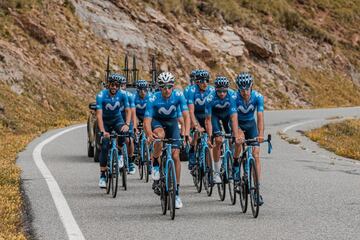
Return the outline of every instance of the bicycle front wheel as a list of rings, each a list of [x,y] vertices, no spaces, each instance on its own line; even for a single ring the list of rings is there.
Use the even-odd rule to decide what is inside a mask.
[[[254,159],[251,159],[250,170],[250,179],[249,177],[250,185],[250,196],[252,213],[254,218],[257,218],[259,211],[259,194],[260,196],[259,189],[259,185],[257,171]]]
[[[236,201],[236,196],[234,183],[234,179],[233,172],[234,174],[233,167],[233,157],[231,153],[232,152],[227,152],[226,156],[227,158],[227,174],[226,178],[227,178],[229,194],[230,197],[230,201],[232,205],[235,205]]]
[[[222,183],[217,184],[219,197],[220,199],[220,201],[224,201],[226,196],[226,175],[225,171],[222,166],[220,172],[221,182]]]
[[[118,186],[119,169],[118,160],[118,154],[116,150],[113,150],[112,155],[112,172],[111,183],[112,197],[115,198],[117,194]]]
[[[144,143],[143,150],[143,151],[144,171],[145,169],[145,182],[148,182],[149,180],[150,171],[151,167],[151,163],[149,150],[148,146],[145,141]]]
[[[213,173],[212,164],[212,160],[209,148],[207,146],[204,151],[205,151],[205,155],[204,163],[206,167],[205,168],[205,172],[203,178],[204,187],[208,196],[210,196],[212,195],[213,187]]]
[[[245,171],[246,158],[244,157],[242,157],[240,161],[240,183],[239,181],[237,188],[238,186],[239,197],[241,209],[243,213],[246,213],[248,204],[248,186],[247,175]]]
[[[177,186],[176,185],[176,175],[174,163],[173,161],[170,161],[168,165],[168,176],[167,180],[168,184],[168,198],[169,200],[168,205],[169,203],[170,216],[172,220],[175,218],[175,202]]]
[[[123,144],[122,151],[124,164],[122,170],[122,185],[125,191],[127,190],[127,180],[128,166],[129,166],[127,149],[126,144]]]

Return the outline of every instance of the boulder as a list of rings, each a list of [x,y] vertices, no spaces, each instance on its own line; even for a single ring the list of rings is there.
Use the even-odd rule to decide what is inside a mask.
[[[245,44],[245,46],[251,54],[260,57],[264,59],[267,59],[276,55],[273,49],[273,44],[269,41],[262,37],[258,36],[252,31],[249,29],[245,28],[241,28],[237,30],[237,32],[241,37]]]
[[[179,36],[178,34],[179,39],[190,52],[197,57],[202,58],[211,58],[211,53],[210,49],[192,35],[188,33],[179,25],[178,25],[176,30],[179,32]]]
[[[152,22],[165,29],[170,32],[172,32],[176,29],[175,28],[174,24],[169,21],[161,12],[154,9],[148,6],[148,7],[145,8],[145,12],[150,16]]]

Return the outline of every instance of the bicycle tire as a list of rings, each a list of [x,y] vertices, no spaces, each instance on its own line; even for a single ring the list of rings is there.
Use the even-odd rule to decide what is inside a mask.
[[[220,201],[224,201],[226,196],[226,180],[225,171],[222,166],[220,172],[221,182],[220,184],[217,184],[218,192],[220,200]]]
[[[248,189],[247,176],[245,170],[246,157],[242,157],[240,161],[240,180],[238,188],[239,190],[239,200],[242,212],[245,213],[246,213],[248,204]]]
[[[259,213],[259,194],[260,196],[259,190],[259,186],[258,179],[257,170],[254,159],[251,159],[250,162],[250,175],[249,179],[250,183],[250,198],[252,213],[254,218],[258,218],[257,217]]]
[[[208,196],[210,197],[212,195],[213,187],[213,177],[212,160],[211,155],[208,147],[206,147],[204,151],[205,151],[205,157],[204,162],[205,160],[206,171],[203,178],[204,187]]]
[[[173,161],[170,161],[168,165],[168,180],[167,178],[168,184],[168,201],[170,213],[170,216],[171,220],[174,220],[175,216],[175,206],[176,190],[177,186],[176,185],[176,175],[174,163]]]
[[[111,183],[112,197],[115,198],[117,194],[118,186],[119,171],[118,162],[118,154],[116,150],[113,150],[112,157],[112,172]]]
[[[127,182],[128,166],[129,162],[128,161],[128,156],[126,144],[123,144],[122,148],[122,152],[123,156],[124,165],[122,169],[123,169],[122,181],[122,185],[125,191],[127,190]]]
[[[226,177],[227,179],[228,190],[229,190],[230,201],[232,205],[235,205],[236,201],[236,195],[234,182],[233,171],[233,157],[231,153],[232,152],[227,152],[226,156],[227,158],[227,162],[228,176]]]
[[[144,153],[143,152],[143,157],[145,161],[144,160],[145,174],[145,181],[146,183],[149,182],[149,177],[150,173],[151,163],[149,149],[145,141],[143,149]]]

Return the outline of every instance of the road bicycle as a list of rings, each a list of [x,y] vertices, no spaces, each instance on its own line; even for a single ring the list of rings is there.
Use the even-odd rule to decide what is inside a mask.
[[[238,191],[240,198],[239,196],[241,208],[243,213],[246,213],[248,204],[248,200],[250,197],[250,201],[253,217],[256,218],[258,217],[260,204],[259,203],[260,190],[259,187],[258,171],[256,167],[255,160],[252,152],[253,150],[253,146],[258,143],[257,137],[254,139],[248,139],[244,141],[243,146],[243,151],[240,157],[240,180],[235,187],[237,193]],[[268,153],[270,154],[272,150],[271,135],[269,134],[267,139],[263,141],[263,143],[268,142]]]

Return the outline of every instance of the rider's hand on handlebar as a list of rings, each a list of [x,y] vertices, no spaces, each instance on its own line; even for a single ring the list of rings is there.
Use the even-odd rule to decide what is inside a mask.
[[[110,133],[105,131],[103,135],[104,138],[110,138]]]
[[[199,125],[196,125],[196,129],[197,131],[202,133],[203,131],[204,133],[205,129]]]
[[[129,130],[129,126],[126,124],[122,126],[121,129],[122,132],[128,132]]]
[[[212,138],[210,137],[209,136],[207,143],[209,147],[209,148],[213,148]]]
[[[258,142],[261,143],[264,141],[264,136],[260,135],[257,137]]]

